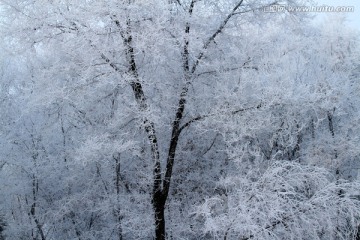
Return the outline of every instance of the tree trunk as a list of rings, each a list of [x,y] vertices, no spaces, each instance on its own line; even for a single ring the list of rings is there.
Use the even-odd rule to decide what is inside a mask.
[[[165,208],[165,203],[166,202],[162,203],[164,201],[160,200],[160,202],[156,202],[154,201],[155,219],[155,239],[158,240],[165,240],[165,218],[164,214]]]

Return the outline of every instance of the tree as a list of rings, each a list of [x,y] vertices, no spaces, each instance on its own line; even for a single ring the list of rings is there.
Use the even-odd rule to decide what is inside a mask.
[[[353,75],[349,69],[354,69],[354,63],[359,56],[352,38],[336,38],[336,34],[330,34],[326,31],[311,32],[308,27],[307,38],[302,38],[302,44],[296,42],[296,34],[283,34],[286,30],[278,29],[275,36],[270,37],[274,43],[272,54],[278,57],[277,61],[272,61],[272,68],[268,70],[266,81],[258,80],[266,86],[257,88],[264,103],[273,102],[267,110],[263,108],[255,113],[245,113],[240,116],[225,117],[220,121],[224,123],[222,131],[228,142],[227,147],[230,156],[238,165],[237,170],[220,182],[218,194],[205,200],[195,212],[205,223],[205,232],[220,239],[337,239],[356,239],[358,224],[358,195],[357,188],[358,180],[347,182],[340,178],[356,179],[357,164],[353,161],[357,158],[358,148],[351,145],[358,140],[351,134],[356,130],[350,122],[357,121],[353,115],[356,111],[351,110],[358,98],[357,93],[353,91],[354,83]],[[291,76],[276,89],[271,88],[270,94],[266,93],[270,86],[279,80],[277,72],[284,78]],[[294,196],[304,194],[303,190],[313,192],[307,197]],[[297,46],[293,56],[291,51],[294,41]],[[305,184],[322,183],[319,188]],[[312,222],[318,219],[328,219],[325,226],[324,221]],[[311,211],[301,209],[304,203]],[[293,186],[291,181],[305,186]],[[289,35],[292,43],[285,43]],[[291,192],[291,198],[287,197],[287,192]],[[286,162],[272,162],[286,159]],[[315,165],[328,168],[315,168]],[[335,53],[341,53],[341,58]],[[336,45],[332,42],[335,37]],[[265,57],[261,60],[269,61]],[[330,42],[324,44],[323,40]],[[251,126],[249,122],[256,123]]]
[[[204,232],[210,232],[218,239],[349,239],[356,239],[356,229],[359,223],[359,202],[352,199],[358,197],[358,181],[355,185],[344,181],[336,182],[332,175],[322,169],[310,166],[304,166],[293,162],[285,161],[272,163],[265,172],[249,172],[245,178],[235,176],[224,179],[219,187],[224,189],[224,194],[219,196],[206,199],[196,212],[200,218],[204,218],[205,224]]]

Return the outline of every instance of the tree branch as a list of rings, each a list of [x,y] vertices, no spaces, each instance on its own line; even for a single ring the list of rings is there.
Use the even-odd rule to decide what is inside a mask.
[[[220,72],[228,72],[237,70],[242,69],[252,69],[257,71],[260,69],[256,66],[248,66],[242,65],[244,66],[230,68],[226,68],[221,70],[214,70],[210,71],[202,72],[196,75],[198,77],[202,75],[209,74],[214,74]]]
[[[214,145],[217,138],[219,134],[220,133],[217,133],[214,138],[211,144],[202,155],[203,156],[209,152]]]
[[[183,68],[185,75],[185,84],[181,91],[179,99],[178,106],[172,126],[172,131],[169,149],[167,159],[165,174],[162,184],[163,185],[162,194],[164,205],[168,196],[171,180],[172,174],[178,141],[180,134],[179,133],[180,122],[183,118],[184,113],[186,104],[186,99],[190,85],[191,81],[191,77],[189,59],[189,43],[190,23],[191,22],[187,21],[185,26],[185,30],[184,45],[182,56],[183,60]],[[192,15],[195,4],[198,0],[192,0],[188,11],[190,18]]]
[[[181,131],[188,127],[193,123],[197,121],[199,121],[209,117],[216,116],[225,113],[223,112],[216,112],[218,113],[214,113],[203,115],[201,115],[190,120],[183,125],[179,128],[179,133],[180,135]],[[257,105],[252,107],[244,108],[239,109],[227,112],[225,114],[230,115],[234,115],[238,113],[250,110],[258,109],[262,107],[263,105],[261,102]]]
[[[243,1],[244,0],[241,0],[233,9],[227,16],[223,21],[219,27],[209,38],[205,43],[202,49],[202,50],[196,58],[196,60],[191,70],[191,74],[195,72],[198,65],[199,65],[200,61],[203,57],[205,53],[205,51],[214,40],[222,31],[224,29],[228,22],[241,5],[242,5]]]
[[[277,1],[275,1],[271,3],[266,5],[261,6],[261,7],[250,9],[243,11],[238,12],[234,12],[233,15],[235,15],[251,12],[257,10],[262,10],[266,7],[267,7],[280,3]]]
[[[130,84],[132,88],[135,99],[138,104],[140,112],[148,111],[148,107],[145,94],[143,90],[143,87],[139,79],[138,69],[136,63],[134,49],[132,45],[131,22],[129,17],[126,22],[126,31],[123,30],[119,22],[115,20],[115,23],[121,31],[123,40],[126,50],[125,55],[129,66],[127,71],[132,77]],[[161,174],[161,169],[160,156],[157,136],[156,134],[155,125],[152,121],[145,117],[143,119],[143,123],[149,142],[151,150],[153,163],[154,164],[153,171],[153,179],[154,183],[153,188],[153,199],[157,200],[162,198],[162,190],[161,185],[162,181]],[[108,58],[101,52],[101,56],[117,73],[122,71]]]

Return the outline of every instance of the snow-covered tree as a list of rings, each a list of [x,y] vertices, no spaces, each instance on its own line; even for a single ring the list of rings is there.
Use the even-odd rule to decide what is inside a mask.
[[[357,231],[360,221],[359,182],[353,183],[345,181],[339,181],[332,175],[324,169],[287,161],[271,163],[264,172],[254,171],[249,171],[245,177],[233,176],[222,179],[219,186],[223,193],[218,196],[207,199],[194,212],[203,220],[205,225],[204,232],[208,232],[217,239],[356,239]]]

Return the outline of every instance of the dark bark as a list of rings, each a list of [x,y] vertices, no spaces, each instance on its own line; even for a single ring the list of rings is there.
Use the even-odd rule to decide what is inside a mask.
[[[33,177],[32,189],[33,195],[33,203],[31,206],[30,213],[35,223],[41,238],[41,240],[46,240],[46,238],[42,228],[42,225],[38,219],[36,214],[37,202],[38,183],[38,181],[35,175]]]
[[[120,155],[119,153],[117,157],[114,156],[115,164],[115,183],[117,198],[117,206],[115,210],[115,217],[117,218],[118,224],[117,228],[118,232],[118,238],[119,240],[123,240],[122,227],[122,218],[120,200],[120,185],[121,177],[120,172],[121,174],[120,167]]]
[[[165,214],[164,216],[165,208],[165,199],[161,196],[155,196],[160,198],[156,198],[153,204],[154,205],[155,217],[155,232],[156,240],[165,240],[166,235],[165,226]]]
[[[336,109],[334,108],[332,114],[329,110],[327,113],[328,120],[329,126],[329,130],[334,141],[335,139],[335,134],[333,120],[333,113],[334,113]],[[338,154],[336,149],[334,149],[334,158],[336,159],[338,158]],[[337,170],[338,172],[338,169]]]
[[[331,113],[332,112],[328,112],[327,114],[329,126],[329,130],[333,138],[335,136],[333,122],[333,117]]]

